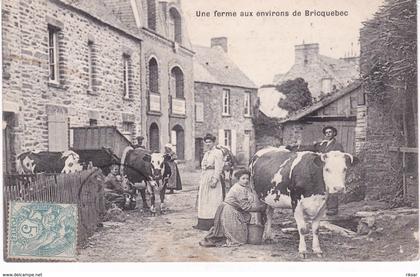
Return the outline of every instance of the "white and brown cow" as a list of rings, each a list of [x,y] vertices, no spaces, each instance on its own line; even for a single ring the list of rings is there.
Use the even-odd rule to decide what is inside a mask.
[[[16,169],[18,174],[50,173],[70,173],[79,171],[83,170],[83,168],[79,161],[79,155],[73,151],[69,150],[62,152],[36,151],[30,151],[19,154],[16,159]]]
[[[131,147],[127,147],[124,151],[121,161],[121,170],[122,175],[127,177],[130,182],[134,184],[144,182],[146,185],[146,189],[140,189],[141,196],[143,201],[143,206],[146,207],[146,196],[145,191],[147,190],[150,195],[150,199],[151,203],[150,210],[152,214],[155,214],[158,209],[162,213],[164,202],[165,194],[167,183],[171,173],[170,168],[167,162],[169,157],[160,153],[151,153],[148,150],[140,148],[132,149]],[[158,197],[158,202],[156,203],[156,199]],[[156,210],[156,205],[159,207]]]
[[[158,209],[161,213],[166,209],[164,202],[165,198],[165,194],[168,182],[171,175],[171,171],[170,167],[168,163],[171,157],[167,155],[160,153],[152,153],[151,157],[152,175],[156,185],[151,187],[151,191],[148,192],[151,194],[151,207],[150,209],[152,213],[156,213],[156,197],[159,195],[157,205],[158,203]]]
[[[250,167],[254,187],[260,199],[267,204],[266,215],[267,213],[267,220],[264,232],[264,240],[272,239],[271,227],[273,212],[275,208],[292,208],[297,225],[300,238],[299,245],[299,253],[302,257],[306,257],[307,252],[305,239],[305,235],[309,233],[309,223],[312,223],[312,229],[313,239],[312,246],[313,252],[319,256],[322,256],[322,251],[319,244],[318,233],[321,218],[325,215],[326,207],[326,200],[329,193],[345,192],[345,179],[347,167],[356,161],[352,155],[337,151],[321,154],[307,151],[303,152],[291,152],[284,148],[278,148],[271,147],[258,151],[251,160]]]

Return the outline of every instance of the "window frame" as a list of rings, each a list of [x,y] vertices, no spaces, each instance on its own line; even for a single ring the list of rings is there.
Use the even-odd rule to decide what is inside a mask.
[[[246,117],[250,117],[251,115],[251,92],[249,91],[245,91],[244,100],[244,116]]]
[[[130,83],[131,79],[130,68],[130,55],[126,54],[123,54],[123,99],[125,99],[126,100],[131,98]]]
[[[224,129],[223,132],[224,130],[224,137],[223,142],[224,146],[230,149],[231,151],[232,145],[232,130],[228,129]]]
[[[92,92],[94,89],[94,42],[90,40],[88,40],[88,90]]]
[[[231,102],[230,97],[230,90],[228,89],[223,89],[222,106],[222,115],[225,116],[229,116],[231,115],[230,102]]]
[[[49,83],[58,84],[59,84],[60,80],[59,67],[59,38],[58,36],[60,29],[52,25],[48,24],[48,73],[49,71],[48,79]],[[51,35],[52,37],[52,46],[51,43]],[[55,60],[51,61],[52,57]],[[54,76],[54,79],[52,79],[52,76]],[[51,56],[51,51],[53,52]],[[53,66],[53,70],[51,69]]]
[[[331,78],[322,78],[321,81],[321,92],[325,94],[328,94],[332,92],[333,90],[332,91],[333,84],[332,84],[333,79]],[[330,82],[327,84],[329,84],[328,91],[324,91],[324,82],[328,82],[326,81]]]

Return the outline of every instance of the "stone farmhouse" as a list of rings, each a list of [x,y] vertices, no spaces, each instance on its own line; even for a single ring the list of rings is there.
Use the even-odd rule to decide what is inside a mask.
[[[199,164],[203,155],[203,136],[207,133],[211,133],[218,138],[218,143],[227,147],[235,154],[240,164],[247,165],[250,157],[255,151],[255,132],[253,124],[254,107],[257,102],[257,87],[232,61],[228,55],[228,42],[226,37],[211,38],[211,47],[194,46],[195,55],[194,60],[194,89],[196,110],[195,125],[195,158],[196,164]]]
[[[359,77],[359,57],[350,57],[337,59],[321,55],[319,50],[320,48],[318,43],[312,43],[308,44],[295,45],[295,61],[293,66],[284,74],[275,75],[273,82],[275,84],[279,84],[287,80],[291,80],[300,77],[304,79],[308,83],[308,87],[312,95],[312,97],[316,99],[330,93],[335,90],[338,90],[345,87],[355,80]]]
[[[163,150],[163,145],[169,142],[174,143],[180,160],[193,160],[194,150],[193,135],[194,131],[193,60],[193,52],[185,30],[185,25],[179,1],[165,2],[153,0],[100,0],[80,1],[67,0],[21,1],[6,0],[2,2],[3,65],[3,135],[5,139],[4,160],[13,161],[15,156],[23,151],[34,150],[65,151],[71,147],[70,127],[93,126],[116,126],[128,139],[132,140],[139,134],[146,138],[146,146],[152,150]],[[13,171],[13,166],[8,165],[7,171]]]

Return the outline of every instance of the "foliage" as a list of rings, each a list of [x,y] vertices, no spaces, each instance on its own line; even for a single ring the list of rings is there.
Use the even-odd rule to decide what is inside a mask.
[[[299,110],[304,107],[308,106],[312,104],[312,99],[310,91],[309,91],[307,82],[302,78],[297,78],[293,80],[288,80],[277,86],[276,87],[277,90],[285,95],[285,99],[280,99],[278,105],[281,108],[290,112],[293,112]]]
[[[385,88],[398,86],[407,87],[416,86],[417,66],[417,41],[416,18],[416,1],[410,0],[387,0],[381,9],[372,20],[364,22],[364,26],[361,32],[361,52],[362,76],[366,90],[376,96],[384,96]],[[404,90],[394,90],[397,92],[404,92]]]

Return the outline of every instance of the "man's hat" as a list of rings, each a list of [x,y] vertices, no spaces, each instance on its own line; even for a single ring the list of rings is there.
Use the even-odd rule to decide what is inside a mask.
[[[208,133],[204,136],[203,140],[205,141],[207,140],[211,140],[211,141],[215,142],[216,138],[216,137],[209,133]]]
[[[332,130],[334,134],[332,135],[336,136],[338,132],[337,133],[337,129],[331,126],[327,126],[322,129],[322,132],[325,136],[325,134],[328,129]]]

